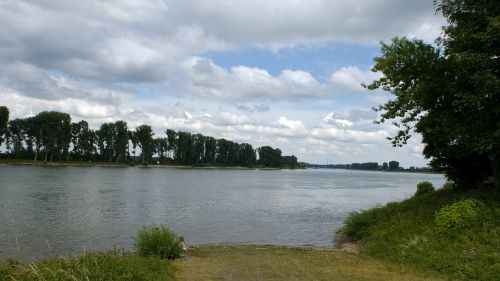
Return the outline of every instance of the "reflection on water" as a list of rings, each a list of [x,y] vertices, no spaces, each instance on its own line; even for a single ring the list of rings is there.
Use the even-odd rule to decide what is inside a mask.
[[[439,186],[445,181],[441,175],[333,170],[298,170],[292,171],[160,169],[146,168],[64,167],[9,166],[0,164],[0,259],[16,254],[16,237],[23,257],[45,257],[55,254],[80,253],[84,247],[91,250],[109,249],[115,246],[128,249],[132,248],[132,239],[138,228],[145,224],[158,223],[165,224],[192,244],[211,243],[242,243],[331,246],[333,234],[349,212],[370,207],[376,204],[407,198],[412,195],[418,182],[428,180]]]

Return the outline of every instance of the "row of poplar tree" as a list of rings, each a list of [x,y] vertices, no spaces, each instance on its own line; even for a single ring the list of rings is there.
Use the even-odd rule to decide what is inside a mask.
[[[151,163],[152,161],[164,164],[239,166],[252,167],[256,166],[298,168],[296,156],[282,156],[281,149],[264,146],[254,149],[250,143],[238,143],[224,139],[216,139],[212,137],[188,132],[167,129],[165,137],[155,137],[152,127],[148,125],[140,125],[133,130],[129,130],[126,122],[121,120],[102,124],[98,130],[91,129],[87,121],[72,123],[70,114],[53,111],[43,111],[32,117],[9,120],[9,111],[7,107],[0,105],[0,146],[4,143],[6,150],[4,157],[23,159],[31,159],[44,161],[65,160],[117,162],[116,163],[130,162]]]

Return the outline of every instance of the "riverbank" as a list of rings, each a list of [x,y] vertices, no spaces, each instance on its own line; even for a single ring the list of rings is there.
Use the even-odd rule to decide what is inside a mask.
[[[215,169],[238,170],[275,170],[288,169],[286,168],[279,168],[257,167],[224,166],[204,166],[182,165],[151,164],[146,165],[138,164],[117,163],[103,162],[77,161],[57,161],[47,162],[30,160],[14,159],[0,159],[0,165],[26,165],[49,166],[69,166],[92,167],[126,167],[149,168],[162,168],[185,169]]]
[[[369,257],[350,254],[329,249],[294,247],[264,246],[249,245],[243,246],[206,245],[190,248],[185,257],[172,261],[140,257],[132,253],[123,253],[116,251],[104,253],[93,253],[71,258],[64,258],[57,260],[38,262],[31,265],[12,262],[0,262],[0,280],[45,280],[49,281],[62,280],[182,280],[215,280],[332,280],[447,280],[444,276],[434,272],[416,269],[411,267],[377,260]]]
[[[345,227],[341,230],[341,234],[347,241],[358,245],[362,253],[381,260],[400,263],[441,272],[450,276],[467,280],[500,280],[500,212],[500,193],[494,190],[483,190],[475,189],[464,192],[448,187],[413,197],[401,202],[393,202],[364,211],[352,214],[346,221]]]

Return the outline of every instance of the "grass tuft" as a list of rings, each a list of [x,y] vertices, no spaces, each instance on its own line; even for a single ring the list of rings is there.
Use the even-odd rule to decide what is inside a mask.
[[[180,257],[183,251],[181,239],[174,234],[170,229],[162,225],[153,225],[149,226],[145,226],[139,230],[135,239],[135,247],[138,254],[145,257],[154,256],[165,259],[175,259]]]

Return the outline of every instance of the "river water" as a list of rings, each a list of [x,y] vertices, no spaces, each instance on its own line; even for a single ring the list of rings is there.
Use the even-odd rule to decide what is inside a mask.
[[[248,170],[92,167],[62,166],[26,166],[0,165],[0,259],[19,255],[26,259],[50,257],[61,254],[79,254],[85,251],[110,249],[114,247],[133,249],[133,237],[141,226],[149,224],[163,224],[184,237],[188,244],[221,243],[237,243],[333,246],[333,234],[350,212],[409,197],[414,193],[418,182],[426,180],[440,187],[445,181],[442,175],[317,169],[299,170]]]

